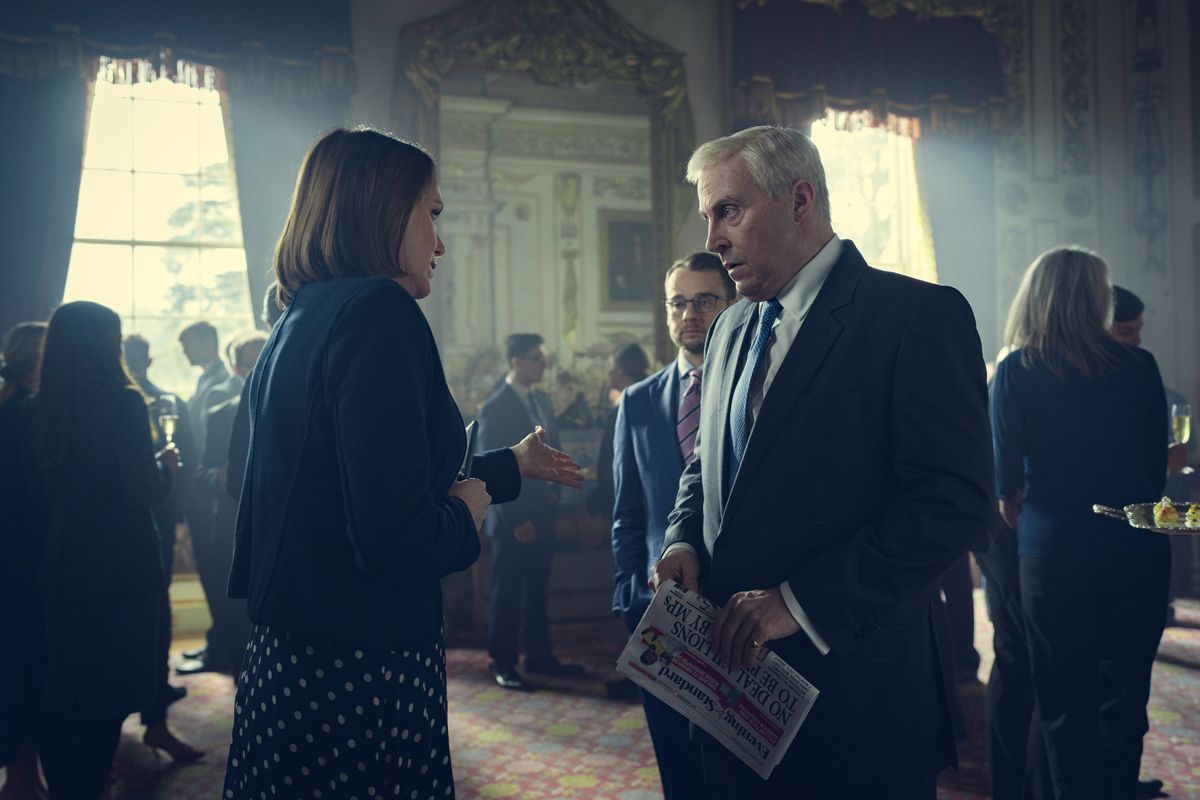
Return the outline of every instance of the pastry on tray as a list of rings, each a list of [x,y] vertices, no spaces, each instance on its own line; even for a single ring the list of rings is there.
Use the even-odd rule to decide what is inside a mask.
[[[1200,528],[1200,503],[1191,503],[1186,513],[1185,522],[1186,526],[1190,528]]]
[[[1164,496],[1159,502],[1154,505],[1153,510],[1154,521],[1156,525],[1176,525],[1180,523],[1179,513],[1175,506],[1169,497]]]

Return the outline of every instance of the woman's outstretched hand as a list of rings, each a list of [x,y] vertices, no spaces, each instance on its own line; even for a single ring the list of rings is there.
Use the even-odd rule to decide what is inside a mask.
[[[565,453],[544,443],[545,431],[539,424],[534,431],[511,448],[516,458],[520,473],[523,477],[543,480],[561,484],[576,489],[581,488],[584,482],[580,465]]]

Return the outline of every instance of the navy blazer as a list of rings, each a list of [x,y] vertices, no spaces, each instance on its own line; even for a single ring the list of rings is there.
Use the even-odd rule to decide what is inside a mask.
[[[1024,503],[1017,528],[1020,555],[1058,555],[1076,560],[1088,558],[1115,559],[1169,549],[1168,536],[1147,536],[1122,522],[1092,513],[1094,502],[1116,507],[1159,499],[1166,477],[1168,422],[1164,413],[1165,391],[1154,357],[1144,349],[1128,347],[1114,340],[1109,345],[1112,367],[1103,374],[1085,377],[1072,369],[1058,377],[1037,360],[1026,366],[1019,348],[1000,363],[995,376],[992,405],[997,493],[1003,499],[1023,491]]]
[[[676,424],[680,395],[680,378],[677,362],[673,360],[667,367],[626,389],[619,404],[613,442],[613,475],[615,494],[613,512],[612,545],[615,563],[613,610],[622,616],[640,618],[652,597],[646,583],[649,570],[661,555],[668,517],[674,507],[683,463],[676,435]]]
[[[763,400],[737,477],[727,475],[728,417],[735,382],[746,358],[756,303],[737,304],[717,317],[707,340],[697,457],[684,471],[665,543],[688,542],[701,557],[703,591],[721,606],[736,592],[777,587],[785,580],[831,651],[823,657],[803,632],[771,643],[770,647],[816,685],[821,694],[784,761],[800,769],[823,769],[851,752],[871,754],[860,766],[883,780],[915,770],[924,775],[954,761],[953,744],[930,613],[934,582],[985,528],[993,510],[991,448],[982,350],[969,304],[956,290],[869,268],[851,241],[844,241],[842,254],[824,283]],[[705,528],[715,543],[711,559],[705,547]]]
[[[524,487],[519,498],[501,507],[490,510],[485,521],[484,532],[490,537],[511,537],[513,530],[523,522],[531,521],[537,529],[539,544],[551,545],[559,490],[553,484],[543,481],[533,481]],[[482,404],[477,418],[478,426],[477,445],[480,451],[517,443],[534,430],[534,423],[527,404],[508,383],[504,381]],[[532,393],[537,396],[539,407],[549,418],[542,420],[546,433],[545,442],[556,449],[560,447],[557,422],[553,415],[552,402],[547,394],[535,389]]]
[[[440,639],[442,620],[440,578],[471,565],[480,553],[480,541],[466,503],[446,495],[458,473],[467,446],[463,422],[447,386],[432,332],[416,301],[400,286],[386,277],[317,281],[303,286],[274,329],[254,370],[250,392],[251,439],[238,517],[229,595],[247,599],[251,619],[321,642],[358,647],[393,648]],[[474,475],[486,481],[494,503],[516,497],[521,484],[514,455],[506,449],[476,457]]]

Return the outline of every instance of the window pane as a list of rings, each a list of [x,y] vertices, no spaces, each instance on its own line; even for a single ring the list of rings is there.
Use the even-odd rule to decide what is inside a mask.
[[[134,310],[137,315],[173,315],[177,317],[192,317],[198,314],[197,284],[199,279],[199,260],[196,248],[137,246],[134,250]]]
[[[87,300],[103,304],[123,316],[130,314],[132,303],[131,247],[127,245],[77,243],[73,246],[67,281],[64,292],[64,301]]]
[[[245,254],[242,249],[225,249],[203,250],[200,254],[200,284],[201,314],[207,316],[226,316],[244,319],[248,326],[252,314],[248,289]]]
[[[196,176],[134,173],[134,238],[144,241],[180,241],[195,242],[198,236],[199,196],[198,180]]]
[[[132,166],[132,105],[130,100],[103,95],[98,91],[92,105],[84,163],[84,167],[130,170]],[[104,83],[97,86],[112,86]]]
[[[204,173],[200,179],[201,189],[201,240],[207,243],[238,244],[242,243],[242,229],[235,188],[227,164]]]
[[[75,234],[76,238],[129,239],[132,233],[130,208],[132,204],[132,173],[96,170],[83,170],[81,177],[80,195],[77,208]]]
[[[134,170],[179,173],[194,173],[199,171],[199,135],[198,118],[199,108],[194,102],[187,103],[143,101],[135,99],[133,104],[134,142]]]
[[[205,105],[200,107],[198,112],[199,132],[199,158],[201,169],[206,170],[216,167],[225,168],[229,159],[223,115],[219,105]],[[210,94],[217,95],[216,91]]]

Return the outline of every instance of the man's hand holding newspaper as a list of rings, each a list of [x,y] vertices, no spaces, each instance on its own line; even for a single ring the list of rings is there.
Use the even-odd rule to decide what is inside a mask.
[[[705,730],[765,779],[782,758],[816,698],[818,690],[767,647],[755,647],[751,663],[744,669],[726,670],[712,638],[713,620],[719,610],[703,597],[668,580],[661,583],[657,593],[620,656],[616,669]]]

